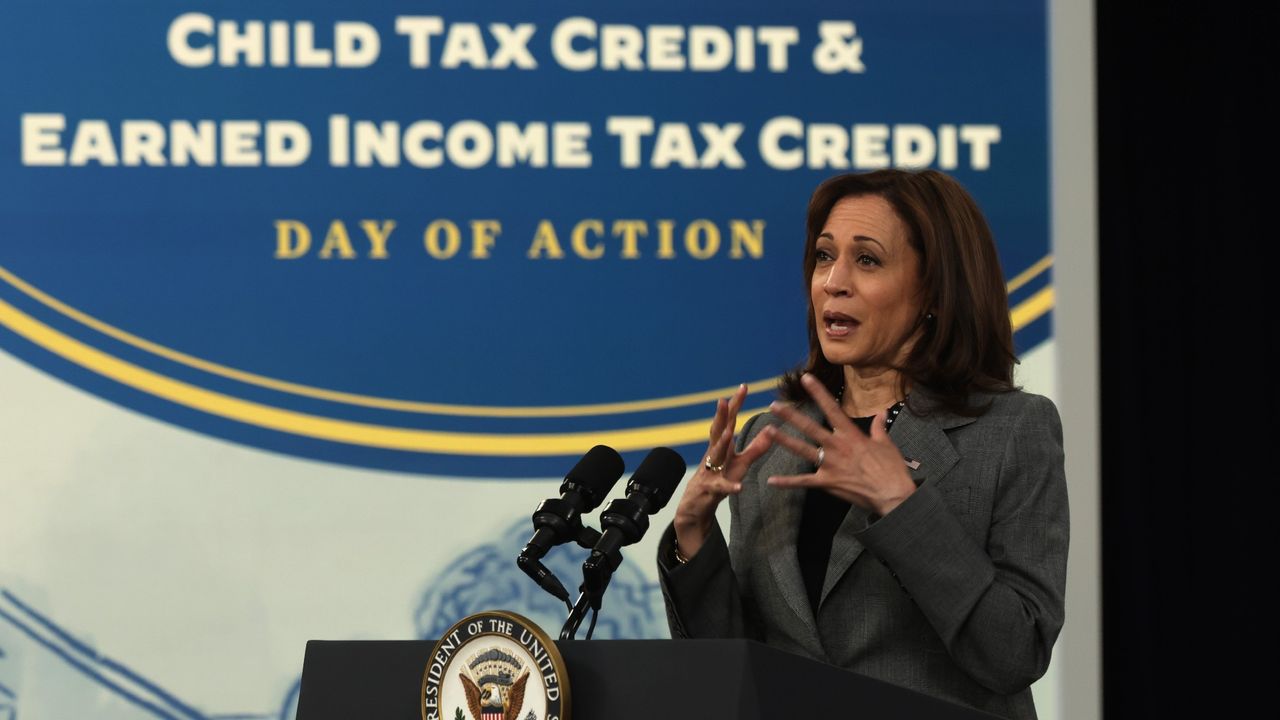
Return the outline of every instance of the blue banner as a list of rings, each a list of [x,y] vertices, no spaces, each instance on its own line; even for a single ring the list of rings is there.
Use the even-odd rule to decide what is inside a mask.
[[[1018,346],[1029,349],[1048,337],[1048,235],[1044,8],[1036,2],[979,2],[965,6],[919,1],[858,8],[826,3],[610,6],[587,3],[271,3],[23,2],[8,7],[0,54],[7,91],[0,123],[0,209],[7,235],[0,248],[0,348],[112,402],[204,433],[275,451],[346,464],[411,471],[514,476],[553,472],[598,441],[635,453],[659,445],[679,446],[696,457],[712,399],[749,381],[752,408],[766,405],[776,377],[804,358],[804,285],[799,275],[805,203],[815,184],[835,173],[889,166],[936,167],[953,174],[975,194],[992,222],[1010,282],[1033,275],[1013,289]]]

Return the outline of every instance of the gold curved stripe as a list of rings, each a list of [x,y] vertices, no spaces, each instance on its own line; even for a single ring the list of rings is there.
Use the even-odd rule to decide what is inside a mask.
[[[610,403],[557,406],[475,406],[403,400],[336,391],[270,378],[205,360],[155,343],[106,323],[49,295],[0,266],[0,279],[35,300],[67,317],[116,340],[177,363],[219,376],[264,388],[311,398],[371,408],[447,416],[501,418],[574,417],[629,413],[689,406],[712,401],[732,394],[738,388],[729,387],[662,398]],[[1008,292],[1013,292],[1052,265],[1052,255],[1045,257],[1007,283]],[[748,382],[749,392],[754,393],[773,389],[781,377],[775,376]],[[1010,314],[1015,332],[1043,312],[1028,320],[1021,319],[1016,309]],[[1018,306],[1026,307],[1030,300]]]
[[[448,416],[503,418],[572,417],[630,413],[690,406],[730,396],[737,390],[736,386],[654,399],[610,403],[557,406],[474,406],[402,400],[335,391],[276,379],[247,372],[199,358],[155,343],[106,323],[47,294],[0,266],[0,278],[23,293],[61,314],[116,340],[177,363],[219,376],[256,386],[311,398],[371,408]],[[777,376],[748,382],[749,392],[754,393],[773,389],[779,380]]]
[[[1007,283],[1007,293],[1011,294],[1037,276],[1053,265],[1053,255],[1047,255],[1016,276]]]
[[[456,455],[513,457],[574,455],[602,442],[620,451],[648,449],[660,445],[673,446],[706,441],[707,419],[642,428],[553,434],[497,434],[444,432],[383,426],[339,420],[271,407],[197,387],[156,373],[114,357],[59,332],[0,299],[0,324],[39,346],[100,375],[133,388],[192,409],[255,426],[318,439],[386,449]],[[739,425],[760,410],[741,412]]]
[[[1054,307],[1055,295],[1053,287],[1049,286],[1040,290],[1029,298],[1015,307],[1011,312],[1011,322],[1015,331],[1019,330],[1050,311]]]

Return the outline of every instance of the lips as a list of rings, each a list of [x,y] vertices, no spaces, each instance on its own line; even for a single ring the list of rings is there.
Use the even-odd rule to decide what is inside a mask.
[[[823,321],[824,327],[828,335],[832,337],[841,337],[846,336],[856,328],[860,323],[857,319],[843,313],[831,311],[823,311]]]

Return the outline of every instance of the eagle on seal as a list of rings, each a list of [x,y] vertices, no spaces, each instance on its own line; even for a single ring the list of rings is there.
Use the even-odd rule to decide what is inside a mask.
[[[526,670],[510,687],[504,695],[499,685],[493,682],[484,683],[483,688],[464,673],[459,674],[466,696],[472,720],[517,720],[522,707],[525,687],[529,674]]]

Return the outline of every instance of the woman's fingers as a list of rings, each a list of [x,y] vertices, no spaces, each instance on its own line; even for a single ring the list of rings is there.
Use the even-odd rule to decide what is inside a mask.
[[[793,406],[775,401],[770,406],[770,411],[781,419],[787,424],[798,430],[817,444],[821,445],[829,442],[832,433],[817,422],[798,410]]]
[[[728,428],[731,432],[736,429],[737,415],[746,397],[746,385],[742,383],[732,396],[718,400],[716,415],[711,428],[711,438],[713,442],[718,435]]]
[[[800,379],[806,390],[824,414],[833,430],[845,430],[851,428],[851,422],[835,399],[815,376],[806,372]]]
[[[736,425],[736,417],[742,406],[747,395],[747,384],[742,383],[728,401],[728,410],[727,415],[730,425]]]
[[[704,465],[722,466],[731,458],[733,434],[731,427],[727,427],[714,437],[709,445],[704,460]]]
[[[780,476],[772,476],[768,478],[767,482],[770,486],[779,487],[820,487],[821,483],[817,475],[813,473],[807,474]]]
[[[719,438],[724,428],[727,421],[726,413],[727,409],[727,400],[721,397],[717,402],[715,414],[712,421],[709,433],[709,439],[712,444]]]
[[[712,465],[722,465],[732,458],[732,443],[733,435],[736,429],[737,415],[748,393],[748,386],[744,383],[739,386],[732,397],[717,399],[716,413],[709,432],[710,440],[706,457]],[[721,442],[727,436],[727,442]]]
[[[777,433],[777,437],[773,439],[775,443],[784,447],[799,457],[811,463],[817,463],[817,454],[818,448],[812,444],[795,437],[786,433]]]
[[[739,482],[750,466],[772,446],[776,435],[776,427],[768,426],[753,438],[751,442],[740,452],[735,455],[725,469],[725,476],[735,482]]]
[[[717,497],[717,504],[719,499],[725,496],[738,493],[741,489],[741,483],[736,481],[731,480],[720,473],[710,473],[705,482],[705,490],[713,495]]]
[[[703,466],[697,470],[690,484],[697,487],[700,491],[714,495],[721,496],[737,492],[741,488],[736,478],[726,478],[726,473],[734,459],[732,444],[734,435],[731,427],[726,427],[721,433],[709,446],[703,462]]]
[[[876,413],[871,424],[870,437],[872,440],[879,441],[888,437],[888,430],[886,426],[886,420],[890,409],[886,408]]]

